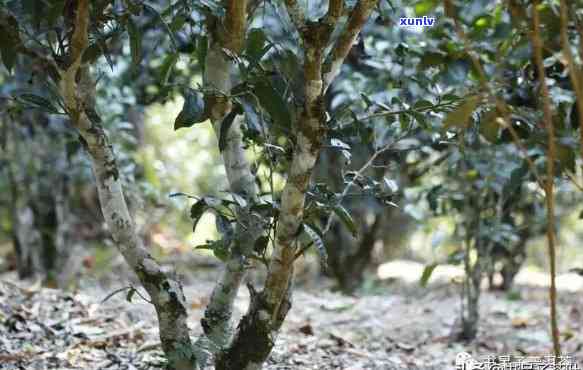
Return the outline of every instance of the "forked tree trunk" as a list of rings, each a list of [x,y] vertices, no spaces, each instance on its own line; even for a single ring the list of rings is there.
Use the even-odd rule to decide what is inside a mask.
[[[302,39],[304,53],[303,80],[304,86],[304,105],[302,111],[294,125],[296,142],[291,165],[281,199],[279,219],[276,234],[276,243],[270,262],[264,288],[261,292],[251,291],[251,304],[247,312],[240,321],[237,331],[230,346],[219,354],[216,363],[216,370],[253,370],[260,369],[272,350],[278,333],[291,306],[294,265],[297,248],[296,238],[302,223],[306,192],[323,141],[326,135],[325,120],[324,93],[331,82],[339,72],[341,66],[357,36],[378,1],[372,0],[362,0],[358,2],[351,14],[347,26],[332,49],[327,66],[323,66],[326,57],[324,53],[337,22],[343,11],[343,1],[330,1],[328,15],[317,22],[306,22],[300,5],[294,0],[285,0],[288,12]]]
[[[226,263],[219,279],[213,291],[201,322],[204,333],[197,342],[197,347],[201,347],[213,355],[227,347],[230,343],[233,335],[232,320],[235,299],[246,274],[245,267],[246,259],[251,253],[256,241],[262,234],[262,221],[250,212],[250,207],[257,203],[258,195],[255,179],[245,152],[241,127],[242,121],[241,116],[237,116],[226,134],[225,147],[222,152],[222,156],[228,180],[230,191],[244,198],[247,202],[247,206],[237,208],[237,224],[230,258]],[[226,96],[230,94],[234,82],[231,77],[237,70],[237,64],[226,54],[225,49],[237,55],[242,51],[246,29],[247,0],[228,2],[224,25],[217,24],[217,29],[208,31],[216,37],[210,37],[205,64],[204,84],[210,92],[204,97],[217,139],[220,139],[222,122],[232,109],[232,104]],[[207,355],[198,349],[200,366],[205,366],[208,360]]]
[[[304,71],[304,89],[305,101],[301,115],[296,123],[296,141],[291,168],[282,195],[276,241],[264,288],[259,294],[251,288],[252,298],[248,312],[243,318],[232,341],[229,332],[233,300],[243,277],[242,260],[257,237],[261,221],[246,217],[244,227],[238,232],[233,254],[213,294],[203,322],[205,333],[221,350],[215,361],[216,369],[243,370],[260,369],[271,351],[277,334],[291,305],[291,288],[293,284],[293,267],[297,246],[297,233],[302,223],[305,196],[312,171],[325,135],[323,95],[331,81],[338,75],[342,63],[377,1],[373,0],[360,0],[351,12],[348,23],[333,47],[326,68],[323,68],[324,54],[336,22],[343,13],[343,1],[331,0],[328,15],[318,22],[307,22],[295,0],[286,0],[289,12],[302,37],[305,52]],[[99,122],[91,121],[87,112],[94,109],[95,82],[91,78],[88,66],[81,66],[82,56],[88,45],[89,0],[78,0],[68,56],[71,63],[62,71],[52,61],[35,54],[51,72],[58,71],[59,86],[66,110],[89,155],[97,185],[102,213],[120,253],[139,278],[157,312],[162,347],[173,370],[193,370],[198,368],[187,325],[187,308],[180,283],[165,274],[143,245],[138,237],[123,194],[122,183],[113,150],[106,132]],[[245,18],[246,1],[226,0],[226,13],[224,29],[210,30],[209,34],[219,38],[211,43],[207,57],[207,74],[204,81],[217,91],[207,95],[207,105],[216,131],[220,133],[220,122],[232,109],[226,95],[232,87],[229,75],[234,67],[225,55],[225,50],[237,53],[242,49],[246,26]],[[229,131],[223,156],[232,191],[247,197],[251,203],[257,197],[253,178],[245,158],[238,120]],[[0,14],[3,25],[10,29],[11,21],[5,22],[6,14]],[[243,207],[238,212],[243,217],[248,210]],[[26,48],[21,41],[16,41],[18,48]]]

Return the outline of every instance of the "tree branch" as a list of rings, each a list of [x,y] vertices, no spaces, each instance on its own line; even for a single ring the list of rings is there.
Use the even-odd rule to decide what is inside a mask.
[[[305,16],[302,8],[300,4],[298,4],[297,0],[285,0],[285,4],[290,18],[296,29],[301,34],[303,29],[305,25]]]
[[[216,365],[217,370],[246,369],[251,370],[260,369],[271,351],[280,328],[291,306],[294,265],[298,245],[297,236],[301,229],[307,189],[321,147],[326,135],[326,117],[323,96],[322,66],[324,58],[324,51],[327,46],[334,27],[325,18],[317,22],[309,22],[304,26],[297,27],[303,39],[304,54],[303,77],[305,99],[303,109],[294,125],[296,141],[291,165],[281,198],[280,212],[277,226],[275,246],[270,261],[263,291],[259,293],[252,292],[251,303],[248,311],[241,320],[231,345],[218,357]],[[296,25],[302,23],[302,18],[299,14],[296,1],[286,0],[290,16]],[[366,0],[366,4],[373,4],[377,1]]]
[[[337,20],[343,15],[344,9],[344,0],[329,0],[329,4],[328,9],[327,16],[330,20],[332,23],[336,23]]]
[[[202,347],[206,346],[212,355],[230,343],[232,335],[231,320],[234,307],[234,301],[245,275],[245,259],[251,252],[258,237],[262,235],[261,222],[250,213],[248,207],[237,210],[237,224],[231,257],[226,263],[220,278],[214,288],[201,323],[205,334],[197,340],[197,346]],[[224,119],[232,110],[232,102],[227,98],[232,88],[231,75],[237,72],[236,63],[224,52],[225,48],[236,55],[242,51],[245,38],[248,6],[246,0],[229,0],[226,5],[227,14],[220,30],[209,30],[209,35],[219,33],[219,39],[211,39],[206,60],[204,83],[212,89],[219,91],[207,94],[206,101],[210,109],[213,128],[218,139],[221,135],[221,126]],[[258,194],[251,168],[246,155],[241,128],[242,117],[238,115],[226,134],[226,146],[222,152],[222,156],[231,191],[245,197],[249,202],[249,207],[257,202]],[[206,356],[198,361],[204,366],[208,360]],[[213,343],[209,346],[205,342],[209,340]]]
[[[546,162],[547,174],[545,190],[545,197],[547,212],[547,234],[551,284],[549,289],[550,305],[551,337],[552,335],[554,353],[556,358],[560,357],[561,353],[560,338],[558,326],[557,312],[556,269],[556,244],[555,221],[554,188],[554,163],[557,157],[553,119],[553,115],[549,91],[547,84],[542,51],[543,45],[540,33],[540,23],[538,7],[539,1],[535,0],[532,6],[533,28],[532,27],[531,37],[535,62],[538,72],[543,103],[543,113],[544,121],[547,133],[548,147]]]
[[[342,33],[336,41],[327,60],[323,78],[324,84],[324,90],[325,92],[334,79],[340,72],[343,63],[356,40],[360,32],[369,18],[372,11],[377,4],[379,0],[360,0],[350,14],[348,22]],[[330,4],[332,5],[332,0]]]

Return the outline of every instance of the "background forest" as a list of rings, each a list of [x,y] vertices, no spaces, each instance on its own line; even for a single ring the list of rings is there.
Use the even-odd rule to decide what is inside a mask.
[[[328,369],[454,369],[457,354],[535,356],[555,355],[566,363],[583,361],[581,294],[583,287],[583,256],[580,252],[583,211],[583,2],[562,0],[352,0],[159,0],[0,0],[0,369]],[[406,19],[434,19],[431,25],[406,25]]]

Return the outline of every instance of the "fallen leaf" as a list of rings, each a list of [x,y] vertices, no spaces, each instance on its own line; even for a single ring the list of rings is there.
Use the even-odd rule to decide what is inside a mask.
[[[311,324],[308,323],[299,328],[299,330],[302,334],[311,336],[314,335],[313,326],[312,328]]]
[[[415,346],[405,343],[401,342],[397,342],[396,345],[397,348],[406,352],[412,352],[415,350]]]

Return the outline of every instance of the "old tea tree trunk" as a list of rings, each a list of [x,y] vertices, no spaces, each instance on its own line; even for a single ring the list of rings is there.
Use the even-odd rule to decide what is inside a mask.
[[[291,288],[293,284],[293,266],[297,251],[296,239],[302,223],[306,192],[314,166],[326,133],[323,97],[328,86],[339,73],[343,62],[358,34],[366,22],[377,2],[372,0],[360,0],[351,11],[345,27],[333,44],[329,55],[325,55],[325,51],[331,40],[331,36],[344,10],[344,1],[329,1],[328,13],[318,21],[307,21],[303,10],[295,0],[286,0],[287,12],[299,34],[304,54],[303,67],[303,106],[293,125],[295,140],[292,161],[282,195],[274,249],[270,260],[267,277],[262,291],[258,292],[251,290],[251,302],[247,313],[243,316],[229,345],[216,355],[216,369],[260,369],[273,348],[277,334],[291,306]],[[222,66],[223,76],[234,67],[228,62],[234,58],[223,51],[226,49],[235,54],[239,52],[240,43],[245,31],[245,1],[230,0],[227,5],[227,15],[222,26],[209,30],[209,34],[219,35],[212,40],[207,58],[207,68]],[[217,119],[228,114],[229,108],[222,99],[215,99],[212,109],[216,129]],[[231,91],[228,83],[218,84],[211,78],[215,75],[210,68],[207,72],[207,84],[212,83],[227,94]],[[237,135],[237,124],[235,124],[234,134],[229,130],[233,136]],[[227,31],[221,38],[221,30]],[[211,26],[218,27],[214,21]]]
[[[194,370],[207,365],[211,358],[216,369],[229,370],[260,369],[272,350],[279,330],[291,306],[293,265],[297,252],[296,239],[303,220],[305,197],[313,169],[326,133],[323,97],[329,85],[339,73],[345,58],[378,1],[374,0],[359,0],[352,9],[345,11],[343,0],[330,0],[327,14],[317,21],[307,20],[303,10],[295,0],[285,0],[287,12],[299,34],[304,56],[302,65],[303,83],[303,102],[293,126],[294,145],[291,165],[282,194],[274,247],[269,263],[267,278],[261,291],[256,292],[253,288],[250,306],[234,331],[231,326],[233,302],[245,274],[246,258],[264,228],[261,220],[253,216],[248,206],[241,205],[237,210],[239,220],[245,220],[236,227],[229,258],[219,281],[213,292],[202,322],[204,334],[195,344],[191,341],[187,320],[186,302],[180,283],[164,273],[138,237],[124,197],[115,155],[106,132],[95,115],[95,98],[96,84],[91,75],[91,66],[83,62],[83,54],[87,50],[90,31],[100,26],[90,18],[99,15],[90,10],[90,0],[78,0],[70,3],[74,11],[67,14],[65,25],[69,41],[59,58],[52,59],[26,45],[16,17],[4,8],[0,8],[0,30],[14,40],[13,50],[35,60],[58,85],[67,114],[90,158],[98,190],[102,213],[119,250],[146,290],[158,316],[161,343],[171,369]],[[231,192],[244,198],[249,205],[255,203],[258,197],[254,175],[245,156],[240,116],[235,115],[230,127],[220,127],[234,115],[230,97],[233,86],[232,77],[239,72],[235,62],[247,35],[247,14],[257,3],[244,0],[229,0],[224,2],[224,11],[207,19],[209,45],[206,57],[205,86],[205,109],[223,146],[222,153]],[[336,40],[331,39],[339,21],[346,13],[348,17]]]
[[[95,120],[91,120],[86,112],[94,107],[95,97],[95,83],[91,77],[89,67],[81,64],[83,53],[88,48],[89,8],[89,0],[78,0],[74,30],[70,42],[70,63],[66,69],[60,71],[60,90],[73,126],[78,130],[91,160],[103,215],[118,248],[126,261],[137,275],[141,283],[148,293],[157,313],[159,323],[161,343],[170,365],[177,370],[190,370],[197,369],[188,328],[185,298],[180,283],[163,273],[161,267],[144,247],[136,232],[133,220],[129,213],[124,196],[114,153],[106,132]]]

